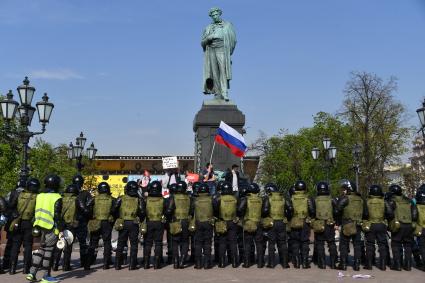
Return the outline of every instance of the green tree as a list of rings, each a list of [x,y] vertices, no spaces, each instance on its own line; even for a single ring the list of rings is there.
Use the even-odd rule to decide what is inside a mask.
[[[298,178],[306,181],[310,190],[313,191],[314,184],[322,180],[326,180],[327,175],[322,158],[316,161],[312,158],[311,151],[313,147],[319,147],[324,137],[329,137],[338,150],[335,162],[330,169],[329,180],[336,194],[337,184],[343,178],[353,178],[354,171],[352,169],[353,164],[351,150],[354,144],[349,126],[341,121],[338,117],[325,112],[319,112],[314,117],[314,123],[313,127],[300,129],[296,134],[290,134],[285,131],[280,131],[279,135],[269,138],[262,135],[250,148],[261,156],[258,180],[264,184],[268,182],[276,182],[281,188],[288,189]]]
[[[0,118],[0,180],[0,195],[3,195],[15,187],[18,179],[19,173],[19,158],[21,151],[20,143],[17,136],[9,133],[6,129],[4,124],[4,120]],[[15,129],[16,125],[13,121],[9,126],[13,131]]]
[[[385,177],[384,166],[394,164],[400,162],[399,156],[406,152],[406,141],[410,134],[410,128],[403,126],[405,122],[405,107],[399,102],[395,100],[393,94],[397,89],[396,79],[392,76],[388,81],[384,81],[375,74],[363,72],[354,72],[347,84],[345,91],[345,99],[343,102],[343,107],[342,116],[351,128],[352,138],[358,142],[362,148],[360,164],[361,171],[360,178],[360,191],[363,195],[366,194],[368,186],[375,183],[380,184],[386,184],[387,181]]]

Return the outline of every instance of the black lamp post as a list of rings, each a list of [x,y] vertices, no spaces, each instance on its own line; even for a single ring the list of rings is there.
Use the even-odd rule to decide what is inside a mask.
[[[422,107],[416,110],[417,113],[420,121],[421,127],[418,132],[420,131],[422,134],[423,139],[425,140],[425,131],[424,133],[425,125],[425,98],[422,104]]]
[[[29,174],[28,161],[28,145],[31,137],[42,134],[46,131],[46,124],[49,122],[54,106],[49,100],[47,93],[44,93],[42,100],[36,103],[36,108],[34,107],[31,105],[35,91],[35,88],[29,84],[30,82],[26,76],[22,85],[17,88],[21,104],[13,100],[13,94],[10,89],[6,97],[0,101],[0,107],[3,119],[6,121],[4,126],[6,133],[18,136],[19,137],[23,147],[23,159],[20,174],[21,180],[26,180]],[[36,109],[37,109],[38,115],[42,128],[40,132],[33,132],[29,130]],[[17,118],[19,123],[17,129],[11,129],[10,124],[15,117]]]
[[[68,157],[70,160],[75,159],[76,161],[76,167],[79,174],[80,174],[82,169],[85,165],[82,163],[83,153],[84,147],[87,139],[84,136],[82,131],[80,134],[76,139],[75,145],[72,144],[72,141],[69,145],[67,152]],[[90,161],[94,159],[98,150],[95,147],[93,142],[92,142],[89,148],[86,149],[86,155],[87,157]]]
[[[337,151],[337,147],[331,146],[331,141],[329,138],[325,137],[322,142],[323,142],[323,146],[324,156],[323,154],[324,162],[324,166],[326,170],[327,177],[327,181],[329,184],[329,177],[330,169],[334,162],[336,158]],[[311,153],[314,160],[318,160],[320,155],[320,149],[316,147],[312,149]]]
[[[355,174],[356,180],[355,179],[357,189],[359,189],[359,182],[360,164],[359,166],[360,161],[360,157],[361,149],[360,145],[356,143],[353,148],[353,151],[352,151],[355,163],[354,164],[353,169],[355,170]]]

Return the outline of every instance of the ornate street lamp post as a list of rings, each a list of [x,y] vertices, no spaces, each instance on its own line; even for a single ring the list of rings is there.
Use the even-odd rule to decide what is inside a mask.
[[[43,134],[46,130],[46,124],[49,122],[54,106],[49,100],[47,93],[44,93],[42,100],[36,103],[36,108],[31,105],[35,91],[34,87],[30,85],[30,82],[26,76],[22,85],[17,88],[21,104],[13,100],[13,94],[10,89],[5,98],[0,101],[0,106],[2,117],[5,122],[4,127],[7,134],[18,136],[22,144],[23,152],[23,159],[20,174],[21,179],[25,181],[28,177],[29,173],[28,162],[28,145],[32,136]],[[37,109],[40,124],[41,122],[42,129],[38,132],[33,132],[29,130],[34,114]],[[17,129],[13,129],[10,127],[12,120],[16,117],[18,121],[18,125]]]
[[[323,154],[324,162],[324,166],[326,170],[327,177],[327,181],[329,184],[329,179],[330,169],[334,162],[336,158],[337,151],[337,147],[331,146],[331,140],[326,137],[322,139],[324,155]],[[318,160],[320,155],[320,149],[316,147],[312,149],[311,153],[314,160]]]
[[[69,159],[71,160],[75,159],[76,161],[76,167],[79,174],[81,174],[81,171],[84,166],[82,162],[83,154],[84,147],[87,139],[84,136],[82,131],[79,136],[79,137],[76,138],[75,146],[71,141],[67,150],[67,154]],[[93,142],[92,142],[89,148],[86,149],[86,154],[87,158],[91,161],[95,158],[97,151],[95,147]]]
[[[360,164],[360,157],[361,149],[360,145],[356,143],[353,148],[353,150],[352,152],[355,163],[353,167],[354,171],[355,169],[356,185],[357,189],[359,189],[359,182]]]
[[[418,132],[420,131],[425,142],[425,131],[424,133],[425,125],[425,98],[422,104],[422,107],[416,110],[418,117],[420,121],[421,127]]]

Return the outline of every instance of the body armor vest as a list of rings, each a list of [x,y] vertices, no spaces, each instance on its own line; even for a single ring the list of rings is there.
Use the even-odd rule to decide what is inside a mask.
[[[349,201],[348,205],[344,208],[342,218],[344,219],[348,219],[354,221],[360,221],[362,220],[363,210],[363,201],[361,197],[355,194],[354,195],[350,194],[347,197]]]
[[[18,212],[21,217],[22,220],[32,220],[34,216],[36,203],[37,194],[29,192],[24,191],[19,194],[19,196],[17,206],[17,208]]]
[[[411,202],[401,196],[394,196],[394,200],[396,204],[395,215],[395,219],[401,223],[408,224],[412,223],[411,206]]]
[[[277,192],[272,192],[270,196],[269,195],[270,209],[270,217],[274,220],[284,220],[284,212],[285,200],[282,194]]]
[[[199,194],[199,195],[195,200],[195,219],[200,222],[204,222],[209,221],[213,218],[213,214],[212,199],[208,194]]]
[[[64,197],[62,199],[63,204],[62,209],[61,216],[65,223],[69,224],[75,221],[76,219],[76,201],[77,197],[73,194],[68,193],[64,193]]]
[[[100,220],[108,220],[110,215],[112,204],[112,197],[108,194],[100,194],[95,197],[94,206],[94,215],[95,219]]]
[[[325,195],[320,195],[322,196],[317,196],[315,200],[316,210],[316,216],[315,218],[319,220],[329,220],[333,223],[333,211],[332,200],[331,196]]]
[[[161,221],[162,219],[163,214],[164,202],[163,197],[147,197],[147,204],[146,209],[148,221]]]
[[[418,214],[418,219],[417,224],[423,228],[425,228],[425,204],[417,204]]]
[[[174,217],[178,220],[186,220],[189,218],[190,202],[190,198],[188,195],[184,194],[175,194],[174,196],[174,200],[176,208],[174,213]]]
[[[125,195],[121,197],[121,202],[120,209],[119,214],[120,212],[120,218],[126,221],[129,220],[129,221],[133,221],[135,220],[137,216],[138,206],[138,199],[137,197],[133,197],[126,195]]]
[[[374,196],[370,196],[367,201],[368,210],[369,214],[369,218],[368,220],[372,223],[382,223],[384,222],[385,210],[385,206],[383,197]]]
[[[262,205],[262,201],[261,197],[256,194],[249,194],[247,197],[247,209],[245,215],[244,220],[248,220],[256,222],[259,222],[261,218]]]
[[[236,218],[237,203],[237,198],[232,195],[222,195],[220,199],[220,208],[219,215],[221,219],[226,221],[233,220]]]
[[[292,196],[292,200],[294,209],[294,217],[297,218],[306,218],[308,215],[308,202],[307,204],[308,198],[305,192],[294,192],[296,193]]]

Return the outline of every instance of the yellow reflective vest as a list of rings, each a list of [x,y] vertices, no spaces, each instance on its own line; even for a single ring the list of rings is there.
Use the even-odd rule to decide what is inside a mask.
[[[47,230],[50,230],[54,228],[54,207],[57,200],[61,198],[61,195],[57,193],[39,193],[36,200],[35,215],[35,221],[33,226],[38,226]],[[55,233],[58,233],[57,229],[55,229]]]

